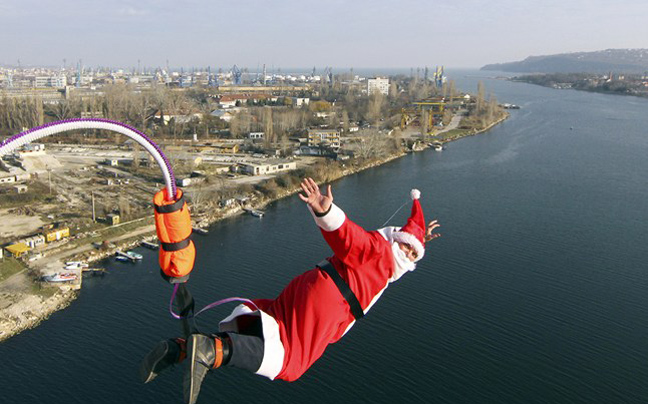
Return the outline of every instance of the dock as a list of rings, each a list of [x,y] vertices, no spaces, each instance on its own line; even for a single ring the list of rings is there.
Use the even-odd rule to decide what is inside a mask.
[[[118,259],[127,260],[134,262],[138,261],[142,259],[142,256],[138,254],[139,255],[134,255],[134,254],[130,252],[126,253],[123,252],[118,250],[115,254]]]
[[[146,241],[142,241],[141,244],[144,247],[153,250],[157,250],[159,249],[159,245],[156,243],[154,243]]]
[[[103,268],[83,268],[82,271],[82,273],[100,273],[105,272],[105,269]]]
[[[206,235],[208,234],[208,230],[203,228],[197,227],[193,227],[192,229],[194,233],[196,233],[202,235]]]
[[[266,213],[260,210],[248,208],[245,208],[244,210],[249,213],[253,216],[255,217],[262,218],[264,215]]]

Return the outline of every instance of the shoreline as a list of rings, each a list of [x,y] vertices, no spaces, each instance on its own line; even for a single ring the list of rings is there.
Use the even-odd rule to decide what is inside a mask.
[[[73,290],[59,290],[49,297],[44,297],[33,294],[29,294],[21,295],[16,303],[8,306],[0,310],[0,343],[27,330],[35,328],[42,322],[48,319],[52,314],[69,306],[77,297],[80,292]]]
[[[519,83],[524,83],[552,89],[557,90],[572,90],[581,92],[585,92],[602,94],[609,95],[628,96],[632,96],[644,99],[648,98],[648,93],[636,93],[622,92],[602,89],[594,88],[582,88],[572,87],[566,88],[556,87],[553,85],[536,83],[532,81],[517,79],[510,78],[506,80]]]
[[[80,290],[66,290],[62,288],[49,297],[45,297],[34,294],[26,294],[12,304],[0,309],[0,343],[26,330],[34,328],[47,319],[54,313],[67,307],[79,296]],[[391,154],[385,157],[371,161],[356,167],[352,167],[336,172],[327,174],[325,182],[332,182],[368,169],[377,167],[410,154],[429,150],[429,145],[419,149]],[[114,255],[115,251],[140,246],[142,241],[150,241],[156,239],[156,233],[154,229],[151,233],[136,235],[126,241],[117,244],[116,248],[88,256],[85,252],[67,255],[67,259],[81,257],[87,262],[97,262]],[[222,211],[218,213],[199,217],[203,218],[196,225],[202,228],[208,227],[217,222],[246,212],[241,205]],[[279,192],[273,197],[262,197],[249,207],[255,209],[262,209],[279,200],[298,193],[300,189],[298,185],[291,189],[285,189]],[[510,117],[508,113],[503,117],[497,120],[482,129],[464,133],[454,138],[440,140],[440,143],[444,144],[486,132]],[[17,306],[21,306],[25,310],[17,310]]]

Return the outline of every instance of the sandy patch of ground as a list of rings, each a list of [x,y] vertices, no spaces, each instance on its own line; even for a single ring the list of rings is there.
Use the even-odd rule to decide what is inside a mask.
[[[15,213],[10,213],[10,209],[0,209],[0,221],[3,225],[0,229],[0,238],[13,237],[17,237],[32,233],[38,230],[44,223],[38,216],[19,215]]]
[[[62,167],[62,164],[54,156],[48,155],[41,155],[37,156],[27,156],[23,158],[23,165],[24,169],[28,172],[41,171],[45,171],[49,169],[58,169]]]

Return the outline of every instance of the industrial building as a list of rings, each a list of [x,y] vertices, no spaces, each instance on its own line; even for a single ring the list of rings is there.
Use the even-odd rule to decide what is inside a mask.
[[[64,238],[68,238],[70,235],[70,231],[68,227],[63,227],[65,228],[60,228],[53,230],[48,231],[44,233],[45,238],[48,243],[55,241],[58,241]]]
[[[241,172],[246,173],[252,175],[262,175],[275,173],[279,172],[292,170],[296,169],[296,162],[281,162],[279,163],[258,164],[254,163],[241,163],[240,168]]]
[[[19,258],[31,250],[31,248],[27,245],[26,244],[21,242],[22,243],[17,243],[10,245],[4,248],[9,252],[9,254],[15,258]]]
[[[389,78],[384,78],[376,77],[378,78],[367,79],[367,94],[379,93],[384,95],[388,95],[389,91]]]
[[[340,138],[340,134],[339,130],[335,129],[308,129],[308,146],[311,147],[324,146],[329,147],[334,150],[338,150],[341,146]]]
[[[27,245],[31,248],[36,248],[40,246],[45,245],[45,237],[42,235],[36,235],[24,239],[19,241],[19,243],[23,243]]]

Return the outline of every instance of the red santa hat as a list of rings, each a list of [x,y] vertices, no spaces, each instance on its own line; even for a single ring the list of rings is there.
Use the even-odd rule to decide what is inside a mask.
[[[419,201],[420,195],[420,191],[416,189],[412,189],[410,194],[413,201],[411,213],[406,225],[402,227],[399,231],[393,233],[393,241],[404,243],[413,247],[417,253],[417,257],[416,261],[420,260],[424,255],[425,251],[425,237],[426,227],[423,212]]]

